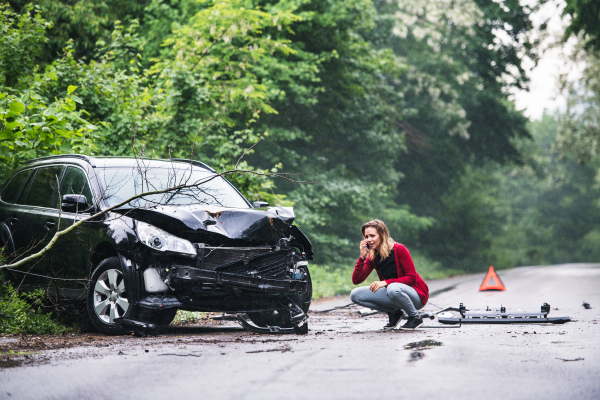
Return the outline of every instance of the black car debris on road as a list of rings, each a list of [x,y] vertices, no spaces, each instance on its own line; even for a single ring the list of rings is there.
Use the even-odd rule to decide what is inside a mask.
[[[164,160],[117,157],[92,157],[81,155],[60,155],[40,158],[27,162],[14,172],[0,193],[0,243],[12,262],[46,246],[58,230],[141,193],[203,182],[197,186],[141,197],[85,223],[58,240],[45,257],[18,271],[8,271],[7,275],[24,290],[43,289],[52,297],[85,299],[90,320],[99,331],[108,334],[121,334],[128,330],[126,323],[155,327],[170,324],[178,310],[240,313],[258,327],[294,328],[299,334],[308,331],[306,317],[312,294],[308,262],[313,256],[310,242],[294,223],[293,209],[286,207],[270,207],[264,202],[249,203],[237,189],[210,167],[198,161],[176,159]]]

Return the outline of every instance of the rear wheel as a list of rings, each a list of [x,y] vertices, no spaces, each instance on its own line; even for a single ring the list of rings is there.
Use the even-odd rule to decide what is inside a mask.
[[[287,315],[287,310],[268,310],[270,311],[256,312],[248,312],[247,315],[254,324],[260,327],[273,326],[287,327],[287,326],[291,325],[284,316]],[[312,296],[312,281],[307,267],[304,266],[299,268],[306,276],[307,284],[306,291],[296,294],[290,296],[299,307],[306,313],[308,312],[311,302]]]
[[[118,257],[110,257],[101,262],[93,273],[87,298],[87,310],[91,322],[99,332],[111,335],[121,334],[125,331],[114,320],[121,317],[130,316],[133,311],[133,306],[129,303],[127,289],[120,261]]]

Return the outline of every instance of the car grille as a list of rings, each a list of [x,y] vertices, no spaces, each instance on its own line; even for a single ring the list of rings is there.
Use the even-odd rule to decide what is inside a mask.
[[[204,269],[215,270],[217,267],[239,261],[242,261],[245,265],[252,259],[262,254],[271,252],[271,247],[246,247],[234,248],[230,247],[226,248],[218,248],[205,248]]]
[[[290,255],[288,250],[279,250],[281,251],[270,252],[253,257],[247,262],[240,260],[216,267],[214,270],[220,272],[232,273],[236,274],[275,278],[284,278],[288,272],[288,264]]]

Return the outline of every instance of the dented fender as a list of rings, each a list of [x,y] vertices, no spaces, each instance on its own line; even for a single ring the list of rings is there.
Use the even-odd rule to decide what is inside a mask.
[[[276,245],[280,239],[293,236],[310,259],[312,259],[312,249],[310,243],[304,234],[293,224],[295,217],[292,207],[270,207],[266,209],[234,209],[230,208],[190,206],[184,207],[159,206],[152,208],[124,209],[115,210],[120,213],[140,221],[146,222],[175,235],[196,242],[199,235],[203,237],[214,237],[219,236],[231,239],[241,239],[246,241]]]

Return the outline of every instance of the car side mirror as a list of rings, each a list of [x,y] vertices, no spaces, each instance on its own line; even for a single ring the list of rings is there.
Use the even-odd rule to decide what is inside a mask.
[[[65,212],[71,212],[73,213],[87,211],[90,207],[87,202],[86,196],[82,195],[78,195],[72,194],[70,195],[64,195],[62,199],[61,210]]]
[[[256,208],[265,207],[269,206],[269,204],[268,202],[260,201],[256,201],[254,202],[253,203],[253,207]]]

